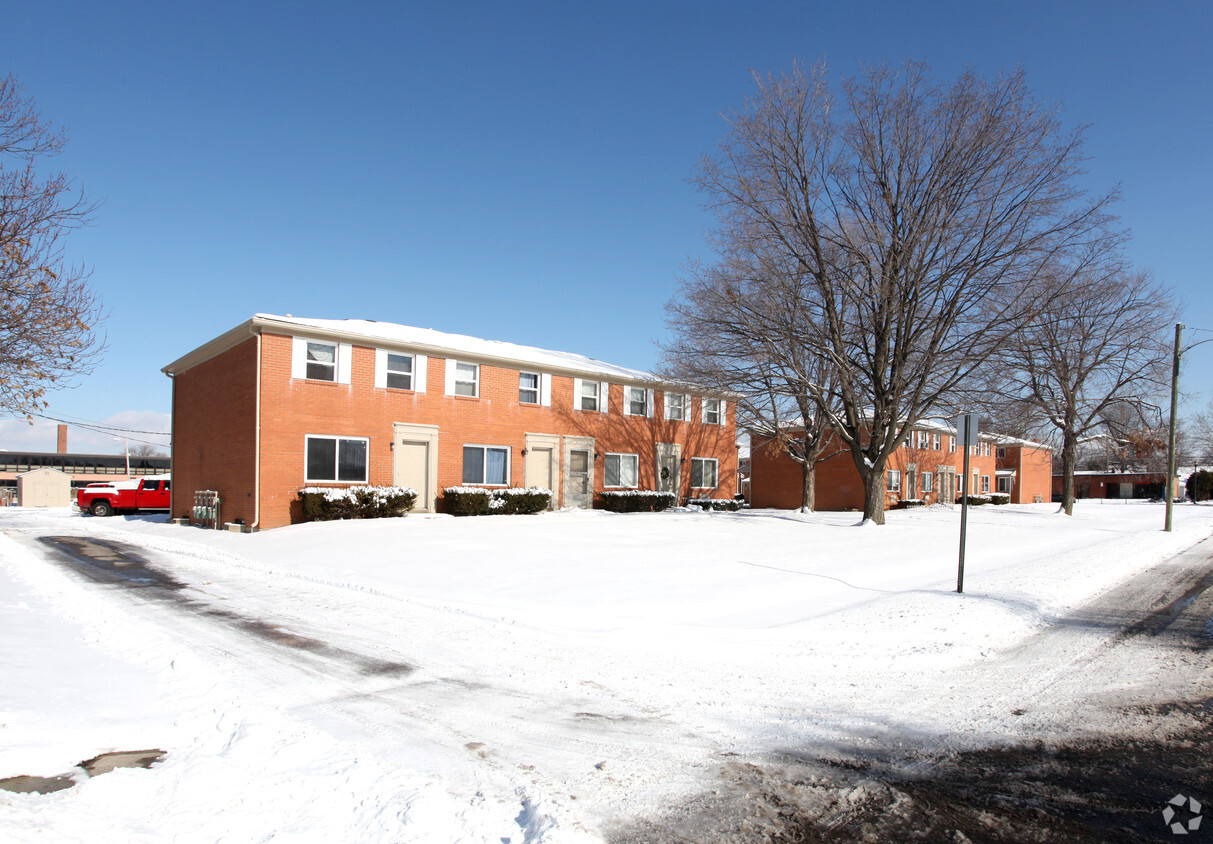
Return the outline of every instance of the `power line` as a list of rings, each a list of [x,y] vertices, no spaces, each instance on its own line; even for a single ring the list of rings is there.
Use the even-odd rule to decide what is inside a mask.
[[[171,434],[167,432],[132,429],[84,420],[80,420],[66,415],[61,418],[31,411],[30,415],[51,421],[76,427],[111,436],[117,435],[129,441],[157,447],[171,446]],[[169,443],[147,440],[130,434],[151,435],[149,436],[170,437]]]

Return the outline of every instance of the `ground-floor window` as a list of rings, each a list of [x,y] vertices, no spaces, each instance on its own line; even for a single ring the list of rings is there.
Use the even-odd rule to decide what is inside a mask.
[[[887,470],[886,475],[886,490],[889,492],[899,492],[901,488],[901,474],[899,470]]]
[[[1008,476],[1003,476],[996,479],[996,490],[1001,493],[1011,493],[1012,482],[1012,478]]]
[[[368,438],[347,438],[327,436],[307,435],[306,440],[306,482],[329,481],[359,483],[367,483],[367,472]]]
[[[638,484],[638,454],[621,454],[609,453],[605,456],[604,469],[604,486],[611,487],[636,488]]]
[[[691,458],[691,487],[696,488],[714,488],[718,486],[718,460],[713,458]]]
[[[463,452],[462,484],[509,485],[509,448],[477,445],[464,445]]]
[[[980,490],[982,494],[988,494],[990,491],[990,476],[982,475],[981,478],[981,485]]]
[[[934,473],[927,472],[922,475],[923,494],[933,493],[934,489]]]

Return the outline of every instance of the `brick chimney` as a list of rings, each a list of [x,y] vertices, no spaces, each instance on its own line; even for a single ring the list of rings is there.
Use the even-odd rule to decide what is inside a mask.
[[[67,453],[67,432],[68,426],[65,424],[58,424],[57,443],[57,453],[62,455]]]

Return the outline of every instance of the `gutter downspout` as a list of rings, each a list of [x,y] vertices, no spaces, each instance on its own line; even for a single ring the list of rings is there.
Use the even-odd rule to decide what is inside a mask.
[[[170,420],[170,475],[172,474],[176,439],[175,432],[177,415],[176,410],[176,389],[175,374],[165,371],[166,376],[170,378],[172,384],[170,404],[171,409]],[[175,510],[177,485],[173,483],[170,487],[170,509],[169,514],[170,522],[174,518],[173,514]]]
[[[261,434],[261,403],[262,381],[262,334],[256,325],[250,327],[250,331],[255,334],[257,339],[256,358],[255,413],[254,481],[254,520],[249,529],[252,533],[259,529],[260,515],[260,456]]]

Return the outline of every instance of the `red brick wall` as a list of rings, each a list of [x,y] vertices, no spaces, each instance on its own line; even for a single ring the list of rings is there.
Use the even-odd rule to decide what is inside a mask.
[[[573,377],[552,376],[551,407],[519,403],[519,369],[481,364],[479,397],[445,396],[445,359],[428,357],[426,393],[374,387],[375,352],[372,348],[354,345],[350,385],[291,378],[292,338],[268,334],[262,337],[260,528],[289,525],[305,475],[305,436],[309,434],[368,438],[368,483],[387,485],[393,481],[393,422],[439,426],[437,489],[462,483],[462,446],[472,444],[510,447],[512,486],[522,486],[525,478],[523,449],[526,433],[594,437],[596,452],[636,453],[639,457],[639,488],[655,489],[655,443],[681,443],[683,457],[682,496],[690,495],[690,461],[693,456],[718,458],[719,484],[712,497],[731,498],[736,490],[735,424],[732,404],[726,404],[726,425],[701,425],[701,400],[694,398],[689,422],[663,421],[662,391],[656,391],[653,418],[623,416],[623,386],[611,385],[607,414],[573,410]],[[240,405],[229,421],[233,439],[243,442],[255,428],[252,413],[253,396],[207,389],[231,362],[226,354],[178,376],[178,391],[189,395],[188,406],[196,408],[214,404]],[[228,507],[227,500],[252,501],[251,451],[245,447],[238,464],[246,469],[238,490],[225,496],[224,519],[253,521],[251,508]],[[183,451],[194,450],[224,437],[192,427],[176,434]],[[603,458],[594,465],[595,492],[603,491]],[[183,491],[204,474],[192,467],[182,477]]]
[[[1051,502],[1052,482],[1052,452],[1049,448],[1025,445],[1006,445],[1005,449],[1006,457],[998,461],[998,468],[1015,470],[1016,474],[1012,486],[1010,503],[1033,503],[1038,495],[1043,503]]]
[[[172,517],[188,517],[192,509],[194,490],[214,490],[220,493],[222,520],[230,522],[240,519],[251,525],[255,517],[254,484],[256,377],[256,337],[251,337],[237,346],[174,377],[173,388],[173,458]]]

